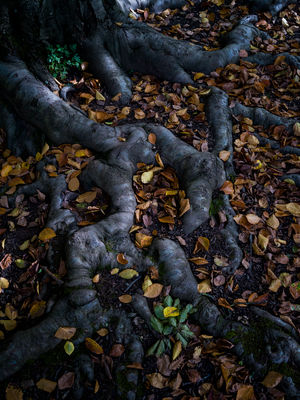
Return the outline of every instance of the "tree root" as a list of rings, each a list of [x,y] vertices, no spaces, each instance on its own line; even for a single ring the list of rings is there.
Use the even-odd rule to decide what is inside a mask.
[[[231,126],[230,121],[224,128],[225,139],[218,134],[218,125],[210,108],[221,106],[220,117],[223,122],[230,117],[227,98],[219,90],[213,90],[206,107],[215,140],[214,153],[200,153],[188,145],[183,143],[164,127],[150,124],[142,124],[135,126],[126,125],[115,128],[100,125],[89,120],[56,96],[33,77],[22,62],[11,58],[8,62],[0,62],[0,86],[4,89],[16,112],[28,123],[45,132],[48,139],[57,144],[69,142],[76,142],[95,150],[102,159],[92,160],[80,175],[81,183],[87,190],[94,186],[100,187],[107,192],[111,199],[111,212],[109,216],[97,223],[77,230],[74,217],[65,209],[66,214],[62,215],[60,194],[65,188],[64,178],[51,178],[41,169],[40,181],[20,188],[17,193],[31,194],[38,188],[52,198],[47,226],[63,231],[66,237],[65,249],[67,272],[64,284],[65,294],[38,325],[25,331],[16,332],[8,346],[0,354],[0,379],[4,379],[19,369],[28,361],[55,347],[61,341],[53,335],[60,326],[75,326],[80,332],[73,342],[77,345],[99,328],[110,326],[116,321],[115,334],[117,342],[125,344],[128,352],[127,359],[131,362],[142,362],[143,350],[137,337],[132,334],[131,322],[127,316],[115,310],[104,310],[101,306],[91,278],[96,272],[105,268],[121,267],[116,258],[117,253],[125,253],[128,261],[126,268],[135,266],[139,274],[143,274],[150,265],[157,264],[161,281],[166,285],[171,285],[171,294],[197,306],[196,320],[205,329],[216,336],[230,338],[235,345],[233,350],[262,376],[266,371],[266,366],[274,368],[289,361],[293,372],[299,364],[300,347],[288,332],[282,332],[283,326],[278,329],[276,324],[262,332],[265,336],[264,345],[268,346],[272,339],[278,342],[278,351],[268,347],[262,351],[264,360],[256,357],[255,351],[247,349],[246,338],[253,334],[250,327],[225,319],[215,305],[205,296],[198,293],[197,284],[184,253],[178,244],[168,239],[155,239],[149,250],[150,259],[132,244],[128,233],[132,224],[136,205],[135,198],[132,188],[132,177],[135,171],[137,162],[154,163],[155,153],[147,140],[149,132],[154,132],[157,138],[156,145],[163,161],[175,169],[191,203],[191,210],[184,215],[183,224],[185,232],[189,233],[200,226],[208,217],[212,191],[222,185],[225,175],[222,163],[215,155],[222,149],[232,149],[229,133]],[[242,254],[236,243],[237,231],[233,221],[233,214],[228,198],[224,197],[225,209],[228,216],[228,223],[223,233],[232,250],[229,272],[238,267]],[[137,382],[137,371],[131,371],[122,366],[119,373],[124,373],[132,389],[125,395],[133,399]],[[135,309],[149,321],[149,311],[143,298],[134,296]],[[292,378],[285,378],[286,394],[293,396],[296,390]],[[69,222],[63,227],[61,221],[67,217]],[[93,377],[87,365],[88,376]],[[126,141],[118,141],[120,136]],[[282,354],[285,345],[286,355]],[[111,248],[105,246],[109,241]],[[119,396],[124,399],[124,392]]]
[[[296,67],[298,70],[300,67],[300,58],[299,56],[295,56],[285,52],[283,53],[276,54],[272,54],[264,53],[260,52],[249,56],[245,58],[244,59],[244,60],[249,62],[258,64],[262,66],[271,65],[273,64],[277,57],[284,57],[284,62],[289,65]]]
[[[253,11],[268,11],[274,16],[289,4],[295,2],[295,0],[251,0],[250,3],[252,7]]]

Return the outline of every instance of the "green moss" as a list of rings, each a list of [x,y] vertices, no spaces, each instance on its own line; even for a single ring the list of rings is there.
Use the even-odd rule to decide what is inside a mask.
[[[111,242],[107,241],[106,243],[105,241],[105,245],[107,252],[113,252],[113,248]]]

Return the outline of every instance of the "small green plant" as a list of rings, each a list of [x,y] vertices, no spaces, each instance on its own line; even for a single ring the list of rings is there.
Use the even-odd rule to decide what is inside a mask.
[[[151,316],[151,327],[160,334],[161,338],[155,342],[155,344],[148,350],[147,355],[155,355],[159,356],[164,353],[167,349],[171,349],[171,337],[176,339],[178,341],[174,344],[173,353],[173,359],[175,359],[179,354],[181,350],[181,346],[186,347],[189,341],[194,335],[186,324],[187,319],[189,315],[196,311],[193,306],[189,304],[182,308],[179,298],[174,300],[169,295],[164,298],[163,304],[154,305],[154,315]]]
[[[68,73],[71,68],[79,68],[81,64],[81,60],[79,56],[76,52],[77,47],[76,44],[71,45],[67,45],[61,46],[62,45],[51,46],[47,46],[47,51],[48,55],[47,58],[48,67],[50,72],[54,77],[62,80],[66,79]]]
[[[224,204],[223,198],[221,196],[219,197],[213,198],[210,205],[209,214],[211,216],[216,216],[218,213],[222,208]]]

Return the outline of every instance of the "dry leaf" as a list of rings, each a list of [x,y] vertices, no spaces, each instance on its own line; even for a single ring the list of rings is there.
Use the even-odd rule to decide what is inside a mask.
[[[64,390],[72,387],[74,383],[75,376],[74,372],[67,372],[59,378],[58,382],[58,386],[59,390]]]
[[[136,276],[139,275],[137,271],[133,269],[126,269],[122,270],[119,274],[120,277],[124,279],[131,279]]]
[[[220,159],[225,162],[228,160],[231,154],[230,151],[225,150],[221,150],[223,151],[220,151],[219,156]]]
[[[185,214],[189,209],[190,211],[190,203],[189,199],[185,198],[186,199],[180,199],[180,203],[179,216],[180,217]]]
[[[193,258],[187,259],[197,265],[203,265],[208,264],[208,262],[205,258],[199,257],[195,257]]]
[[[22,390],[10,384],[9,384],[6,389],[5,394],[5,399],[8,400],[23,400],[23,394]]]
[[[150,133],[148,136],[148,141],[152,144],[154,145],[156,142],[156,135],[154,133]]]
[[[127,304],[132,302],[132,296],[127,294],[126,294],[119,296],[119,301],[122,303]]]
[[[123,253],[118,253],[117,258],[118,263],[123,264],[121,265],[125,265],[129,262],[128,261],[125,257]]]
[[[300,215],[300,203],[289,203],[287,204],[286,205],[286,209],[294,216],[299,217]]]
[[[57,385],[57,383],[53,381],[43,378],[36,383],[37,388],[46,392],[50,393],[54,391]]]
[[[90,191],[82,194],[77,197],[76,202],[82,203],[83,202],[90,203],[96,198],[97,192],[95,191]]]
[[[174,224],[175,222],[174,218],[170,216],[163,216],[165,217],[160,217],[159,220],[161,223]]]
[[[135,235],[136,244],[141,248],[148,247],[151,245],[153,238],[152,236],[149,236],[139,232]]]
[[[76,328],[74,327],[61,327],[59,328],[58,328],[55,334],[55,337],[59,339],[62,339],[67,340],[72,338],[76,332]]]
[[[102,354],[103,352],[103,348],[94,340],[90,338],[86,338],[85,341],[85,345],[87,348],[87,349],[96,354]]]
[[[45,228],[40,232],[40,233],[38,237],[41,241],[47,241],[55,237],[56,235],[55,231],[51,228],[47,228],[49,227]]]
[[[209,239],[205,237],[199,236],[196,243],[195,247],[193,251],[194,254],[201,250],[201,249],[207,251],[209,250],[210,243]]]
[[[77,177],[75,177],[71,179],[68,184],[68,187],[70,191],[75,191],[79,189],[80,183]]]
[[[178,357],[182,350],[182,345],[181,341],[177,341],[174,345],[172,353],[172,359],[174,360]]]
[[[238,390],[236,398],[236,400],[256,400],[256,398],[254,392],[253,386],[249,385],[242,385]]]
[[[274,213],[272,216],[268,218],[266,222],[267,224],[267,225],[276,230],[279,227],[280,223],[278,219],[275,215]]]
[[[158,389],[162,389],[168,385],[168,378],[165,377],[159,373],[154,373],[150,374],[147,374],[146,376],[152,386]]]
[[[151,182],[151,181],[153,178],[153,171],[147,171],[142,173],[141,178],[142,183],[146,184],[147,183]]]
[[[247,221],[251,224],[253,225],[258,224],[261,220],[261,218],[254,214],[247,214],[246,217]]]
[[[123,345],[121,344],[114,344],[112,347],[112,348],[109,355],[112,357],[119,357],[124,353],[125,349]]]
[[[280,382],[282,379],[283,375],[275,371],[269,371],[267,375],[262,382],[263,385],[269,388],[273,388],[277,386]]]
[[[209,280],[207,279],[208,280],[204,280],[197,285],[197,289],[199,293],[208,293],[212,291],[211,285]]]
[[[224,192],[226,194],[228,194],[233,195],[234,193],[233,183],[230,181],[225,181],[221,187],[220,190]]]
[[[163,285],[162,285],[158,283],[151,284],[153,285],[148,286],[144,292],[144,296],[148,298],[154,298],[159,296],[160,295],[163,288]]]

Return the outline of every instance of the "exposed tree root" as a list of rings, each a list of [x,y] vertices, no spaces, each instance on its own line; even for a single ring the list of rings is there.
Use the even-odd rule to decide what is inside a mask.
[[[156,153],[147,139],[150,132],[155,132],[157,149],[164,163],[174,168],[190,201],[191,208],[183,217],[183,227],[186,234],[190,234],[208,219],[212,193],[222,185],[234,172],[232,161],[232,132],[231,112],[226,95],[218,89],[212,89],[206,104],[206,111],[214,141],[212,153],[200,153],[174,136],[167,128],[151,124],[127,125],[114,128],[97,124],[57,96],[31,74],[23,62],[13,57],[0,61],[0,83],[1,95],[10,106],[1,107],[0,120],[13,149],[13,142],[19,138],[24,123],[30,135],[23,140],[21,152],[35,151],[33,136],[42,142],[41,131],[53,144],[78,143],[95,151],[98,159],[90,162],[80,176],[82,186],[87,190],[95,186],[103,189],[111,197],[111,211],[109,216],[95,224],[78,229],[74,215],[68,210],[63,209],[61,194],[66,188],[65,177],[50,178],[44,169],[44,162],[39,163],[40,177],[35,183],[19,188],[16,194],[33,195],[38,188],[50,197],[50,208],[47,225],[65,237],[65,254],[67,270],[62,295],[55,305],[34,328],[17,332],[0,354],[0,379],[4,379],[18,370],[28,361],[55,347],[61,341],[53,335],[60,326],[75,326],[79,332],[73,341],[76,346],[100,327],[113,327],[116,342],[125,344],[128,363],[143,362],[143,348],[133,329],[128,315],[102,306],[92,279],[95,273],[106,268],[121,268],[116,258],[116,253],[125,253],[128,261],[126,268],[134,266],[141,276],[154,263],[158,268],[161,282],[171,286],[171,295],[192,304],[198,309],[194,318],[209,334],[230,339],[234,345],[233,351],[251,367],[259,378],[269,369],[278,370],[285,374],[281,384],[289,398],[297,398],[299,393],[294,382],[300,363],[300,348],[294,331],[282,321],[265,312],[258,311],[258,322],[263,325],[258,334],[253,328],[224,318],[217,306],[206,296],[198,293],[197,284],[183,250],[177,243],[168,239],[155,239],[147,252],[137,249],[132,242],[128,233],[133,222],[136,203],[131,183],[137,162],[154,163]],[[192,82],[189,72],[194,71],[210,72],[229,63],[239,62],[239,50],[249,49],[251,40],[258,36],[265,40],[268,36],[250,24],[256,20],[255,16],[247,17],[227,35],[223,49],[211,52],[202,51],[200,47],[166,37],[135,21],[129,21],[120,8],[122,4],[90,0],[91,9],[85,10],[91,17],[91,32],[81,44],[83,50],[89,58],[91,70],[103,79],[112,94],[122,93],[122,100],[127,102],[131,95],[131,82],[126,74],[132,70],[153,74],[161,78],[186,83]],[[228,197],[224,195],[224,207],[227,217],[227,224],[221,233],[230,251],[229,264],[223,271],[233,273],[240,264],[242,252],[237,243],[238,231],[233,219],[234,213],[230,205]],[[251,109],[238,104],[231,110],[235,114],[242,114],[251,118],[255,124],[266,126],[285,124],[290,130],[293,123],[259,109]],[[67,1],[57,7],[57,16],[50,15],[52,1],[42,6],[44,40],[57,40],[57,34],[49,29],[51,19],[56,17],[60,27],[60,7],[68,7],[71,3]],[[139,372],[121,365],[116,374],[123,374],[131,389],[120,387],[120,398],[134,399]],[[151,314],[145,298],[137,293],[133,298],[133,306],[149,325]],[[78,360],[78,374],[81,370],[89,379],[93,379],[93,369],[88,359],[81,356]],[[287,1],[265,1],[264,6],[272,12],[280,9]],[[224,167],[218,156],[220,150],[229,150],[231,155]],[[55,250],[50,247],[48,255],[49,264],[55,264]],[[42,81],[46,79],[42,69],[35,67],[34,72]],[[63,32],[70,38],[74,27],[71,22],[71,27],[63,27]],[[76,397],[82,396],[81,384],[78,380]],[[147,4],[134,1],[127,3],[134,6]],[[288,373],[282,369],[288,364],[290,368]],[[167,5],[165,0],[156,6]],[[247,345],[254,342],[254,348]],[[72,22],[78,25],[78,19]]]

